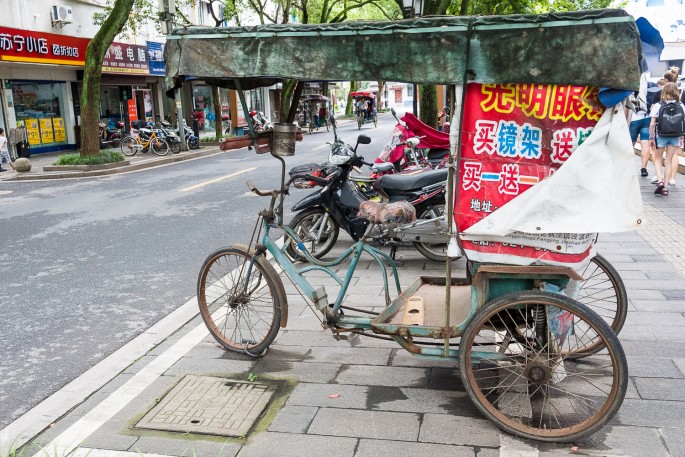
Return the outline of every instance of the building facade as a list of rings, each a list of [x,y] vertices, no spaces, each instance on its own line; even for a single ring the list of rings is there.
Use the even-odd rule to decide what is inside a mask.
[[[19,126],[25,127],[32,153],[38,153],[74,149],[78,142],[77,134],[80,121],[80,100],[86,47],[99,28],[94,22],[94,14],[103,12],[106,0],[0,0],[0,75],[2,95],[0,110],[0,125],[9,132]],[[117,37],[108,52],[103,65],[100,111],[102,122],[111,126],[117,121],[124,121],[125,125],[136,119],[154,120],[157,115],[163,117],[170,104],[162,94],[162,84],[164,71],[162,57],[164,38],[156,28],[153,20],[133,37],[125,38]]]

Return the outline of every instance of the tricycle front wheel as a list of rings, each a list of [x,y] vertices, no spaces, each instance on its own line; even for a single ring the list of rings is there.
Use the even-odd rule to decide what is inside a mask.
[[[575,440],[597,431],[612,418],[621,406],[627,387],[627,364],[624,353],[613,331],[601,317],[587,307],[565,296],[539,291],[524,291],[506,294],[485,305],[469,322],[461,339],[459,361],[461,375],[468,394],[482,413],[507,432],[526,438],[554,442]],[[603,348],[598,354],[576,362],[568,354],[575,354],[592,341],[599,341]],[[582,322],[583,332],[574,331],[577,322]]]
[[[572,281],[566,289],[566,294],[593,310],[611,327],[615,334],[619,334],[626,320],[628,308],[628,300],[625,286],[619,274],[611,264],[602,256],[597,254],[583,271],[579,272],[584,279],[578,282]],[[569,358],[578,358],[590,355],[602,349],[601,342],[596,340],[578,352],[569,354]],[[584,330],[578,326],[574,329],[579,332]]]
[[[206,259],[199,274],[197,289],[198,302],[201,315],[211,334],[225,349],[254,356],[262,355],[275,338],[279,330],[282,310],[286,305],[286,295],[278,273],[263,256],[251,256],[243,248],[231,247],[217,250]]]

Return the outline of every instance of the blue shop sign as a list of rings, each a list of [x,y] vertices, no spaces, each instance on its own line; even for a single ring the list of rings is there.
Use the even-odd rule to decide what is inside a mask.
[[[165,66],[163,58],[163,54],[164,44],[162,43],[147,41],[147,46],[149,69],[149,75],[164,76],[165,74]]]

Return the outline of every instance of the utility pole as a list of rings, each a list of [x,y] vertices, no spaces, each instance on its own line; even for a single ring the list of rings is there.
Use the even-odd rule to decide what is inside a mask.
[[[162,14],[161,17],[162,30],[163,34],[167,35],[167,44],[168,42],[168,36],[172,31],[174,27],[174,19],[176,11],[175,4],[175,0],[159,0],[159,8]],[[189,150],[185,137],[185,130],[183,122],[184,120],[182,102],[180,91],[176,89],[175,94],[175,101],[177,116],[178,129],[182,150],[186,151]]]

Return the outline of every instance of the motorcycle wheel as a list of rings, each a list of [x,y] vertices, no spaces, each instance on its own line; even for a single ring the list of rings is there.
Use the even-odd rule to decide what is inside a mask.
[[[363,122],[364,121],[360,118],[359,117],[357,122],[358,124],[358,129],[361,129]]]
[[[443,262],[447,260],[447,253],[448,243],[433,243],[413,242],[416,249],[427,259],[439,262]],[[428,206],[417,211],[417,219],[430,219],[443,215],[445,211],[445,204],[443,204]],[[451,257],[450,260],[455,260],[461,257]],[[436,221],[436,230],[440,228]]]
[[[180,153],[181,149],[181,143],[177,141],[171,143],[171,152],[174,154],[176,154]]]
[[[375,127],[377,127],[377,117],[375,114],[373,118],[374,126]]]
[[[314,236],[310,236],[310,232],[314,229],[318,231],[321,220],[326,213],[323,208],[318,207],[308,209],[296,214],[290,223],[288,224],[300,238],[311,255],[316,259],[320,259],[330,251],[336,243],[340,229],[338,224],[333,218],[329,217],[321,237],[317,242]],[[291,239],[286,239],[286,245],[285,252],[292,261],[300,261],[307,262],[305,256],[298,252],[297,247]]]
[[[199,149],[200,147],[198,138],[191,138],[189,141],[188,146],[189,144],[189,148],[194,149]]]

